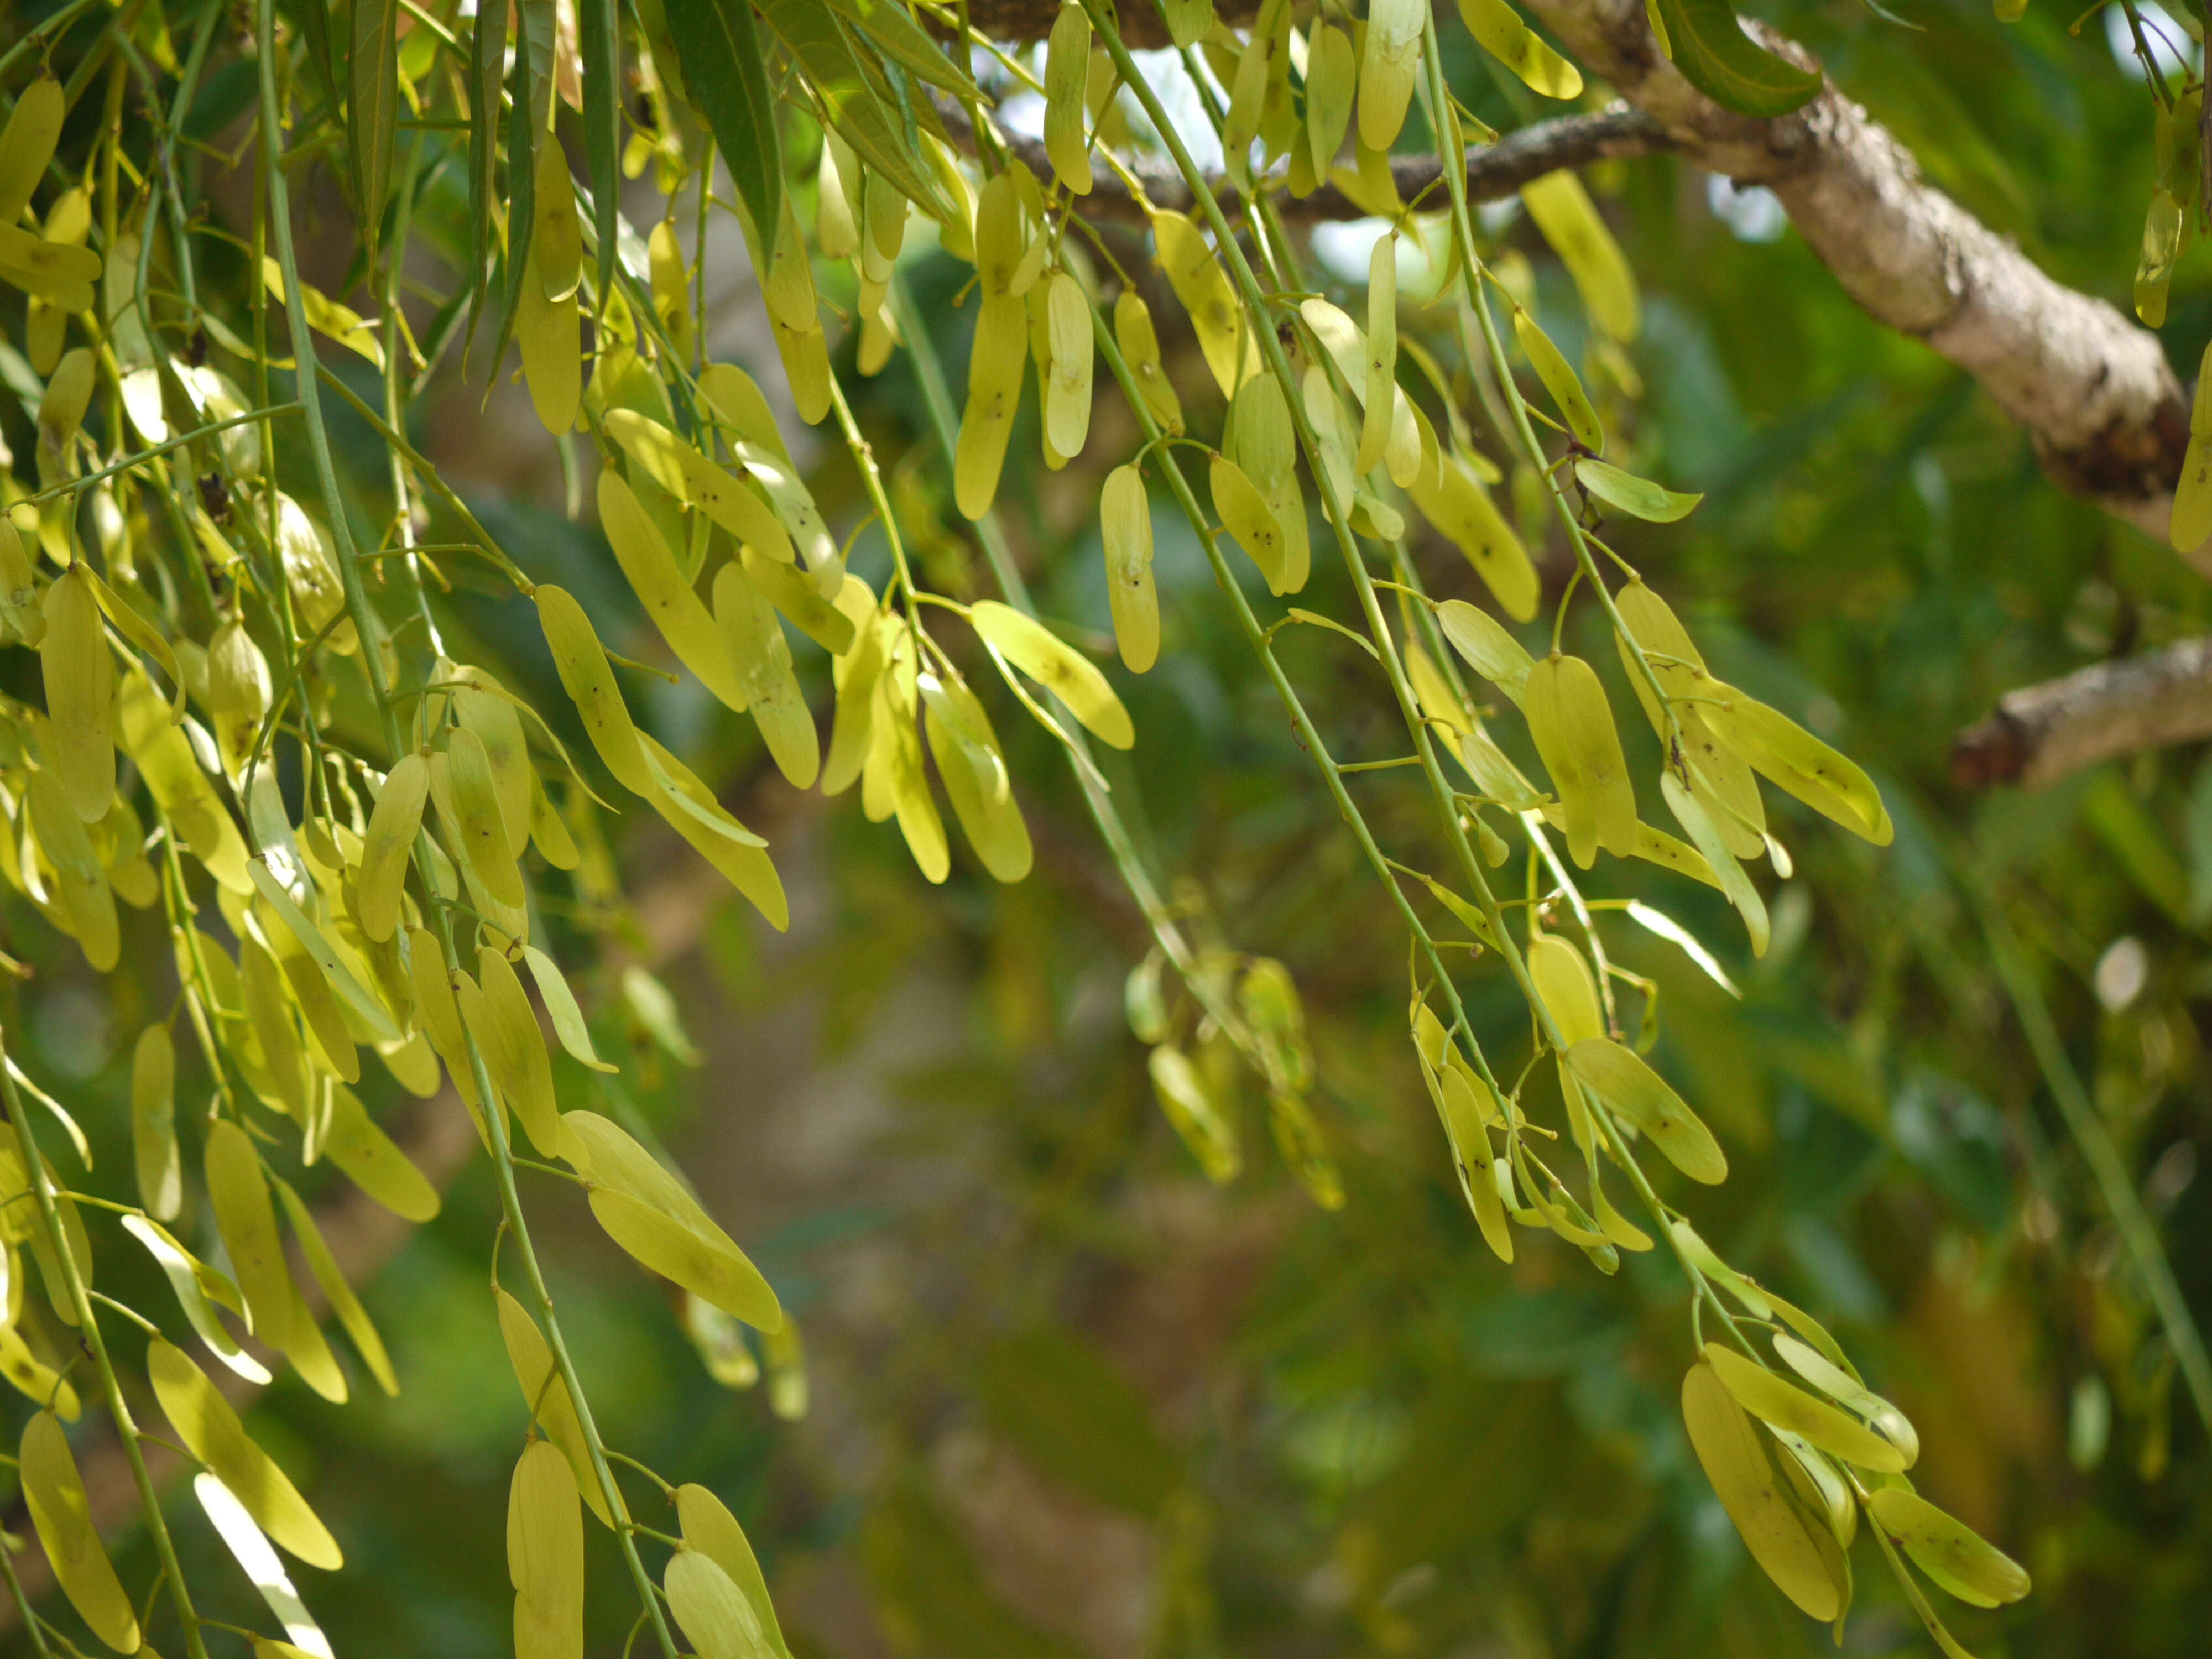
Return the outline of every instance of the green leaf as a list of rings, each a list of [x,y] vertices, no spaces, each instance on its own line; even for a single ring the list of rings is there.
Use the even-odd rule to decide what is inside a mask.
[[[1991,1607],[2022,1599],[2032,1588],[2027,1572],[1960,1522],[1911,1492],[1899,1487],[1881,1487],[1874,1492],[1869,1502],[1876,1522],[1900,1543],[1916,1565],[1944,1590],[1972,1606]]]
[[[981,99],[981,94],[970,77],[918,25],[902,6],[882,0],[830,0],[844,17],[865,32],[879,51],[928,83],[962,99]]]
[[[913,123],[890,101],[888,83],[855,52],[836,11],[824,0],[767,0],[759,8],[762,17],[813,90],[823,116],[867,165],[926,211],[944,218],[952,212],[929,166],[916,153],[908,132]],[[672,20],[681,33],[683,13],[698,0],[677,0],[670,6]],[[696,80],[696,67],[687,70]]]
[[[1574,1043],[1566,1056],[1569,1070],[1589,1090],[1645,1135],[1686,1176],[1705,1184],[1718,1184],[1727,1175],[1727,1160],[1709,1130],[1667,1083],[1640,1058],[1621,1045],[1602,1037],[1586,1037]]]
[[[1575,471],[1577,480],[1589,493],[1615,509],[1646,521],[1670,524],[1685,517],[1704,499],[1702,494],[1676,493],[1601,460],[1585,459],[1577,460]]]
[[[757,235],[758,270],[766,270],[782,223],[783,170],[774,96],[751,7],[745,0],[665,0],[670,26],[683,46],[685,84],[715,140],[716,148],[729,169]],[[823,12],[821,22],[834,33],[836,20]]]
[[[530,249],[536,221],[535,185],[537,146],[546,138],[551,108],[555,9],[550,0],[520,0],[515,14],[521,27],[508,85],[514,108],[507,145],[507,214],[505,278],[492,361],[495,374],[511,339],[521,286],[528,275]]]
[[[1674,64],[1695,88],[1729,110],[1749,116],[1771,118],[1798,109],[1820,90],[1823,79],[1818,72],[1802,70],[1765,51],[1745,35],[1728,0],[1650,0],[1658,12]]]
[[[388,193],[395,139],[398,101],[398,0],[354,0],[349,60],[350,89],[348,113],[349,140],[354,162],[359,222],[366,247],[372,258]]]
[[[518,0],[517,14],[522,28],[518,47],[516,70],[519,80],[514,107],[528,112],[529,154],[533,155],[537,138],[551,129],[557,20],[554,0]],[[509,156],[510,168],[515,165],[514,157]]]
[[[586,161],[592,194],[593,219],[598,250],[597,295],[602,307],[612,286],[616,261],[621,178],[619,168],[621,137],[619,0],[578,0],[582,68]]]
[[[334,50],[331,38],[329,7],[319,0],[305,0],[292,9],[298,19],[307,58],[313,71],[316,85],[323,94],[327,112],[335,118],[342,100],[337,88]]]
[[[479,9],[472,34],[469,84],[471,106],[469,187],[472,306],[471,337],[483,312],[488,277],[494,255],[493,205],[495,195],[500,132],[502,118],[501,91],[507,40],[507,8],[495,4]],[[317,9],[312,3],[304,9]]]

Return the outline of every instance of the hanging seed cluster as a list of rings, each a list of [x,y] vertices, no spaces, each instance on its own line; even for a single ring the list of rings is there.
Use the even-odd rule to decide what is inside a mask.
[[[1697,1113],[1621,1029],[1604,933],[1624,915],[1712,958],[1650,907],[1586,899],[1579,883],[1607,859],[1646,860],[1724,893],[1762,952],[1758,861],[1790,874],[1765,793],[1777,790],[1879,846],[1892,836],[1879,793],[1837,750],[1719,678],[1674,614],[1604,538],[1618,520],[1673,522],[1698,501],[1607,459],[1635,392],[1633,276],[1583,185],[1559,173],[1522,199],[1581,300],[1585,349],[1569,354],[1531,297],[1484,260],[1461,160],[1492,134],[1451,98],[1420,0],[1264,2],[1247,26],[1217,20],[1210,0],[1164,0],[1172,40],[1206,76],[1206,114],[1225,155],[1225,180],[1194,167],[1112,15],[1093,0],[1060,9],[1041,64],[971,33],[1045,101],[1041,158],[995,122],[949,11],[848,0],[579,0],[572,37],[550,0],[455,8],[254,8],[252,40],[208,6],[180,67],[186,92],[212,51],[257,79],[250,223],[187,225],[176,131],[115,123],[73,143],[73,98],[118,107],[140,49],[114,21],[77,82],[15,70],[0,133],[0,278],[25,295],[35,456],[4,473],[0,631],[38,660],[39,696],[0,708],[0,877],[102,973],[123,965],[127,911],[166,922],[174,1004],[134,1038],[133,1188],[80,1201],[55,1130],[85,1143],[65,1108],[9,1062],[0,1136],[1,1374],[27,1398],[20,1477],[53,1576],[93,1639],[123,1654],[161,1627],[208,1650],[170,1534],[173,1517],[148,1484],[141,1519],[163,1566],[159,1617],[117,1578],[64,1429],[92,1383],[135,1461],[148,1397],[196,1468],[204,1521],[238,1558],[283,1633],[257,1653],[331,1655],[289,1564],[343,1564],[308,1498],[257,1444],[210,1367],[250,1384],[289,1364],[313,1389],[342,1401],[349,1370],[304,1296],[326,1304],[360,1366],[388,1393],[400,1380],[298,1188],[325,1160],[374,1201],[411,1222],[440,1197],[363,1103],[372,1065],[422,1097],[450,1088],[496,1168],[503,1209],[490,1310],[527,1407],[507,1534],[515,1644],[526,1659],[581,1653],[587,1554],[623,1557],[649,1645],[707,1656],[787,1655],[762,1574],[738,1524],[712,1493],[638,1470],[593,1415],[533,1247],[520,1183],[580,1184],[609,1240],[675,1289],[706,1364],[732,1385],[759,1374],[741,1326],[759,1338],[777,1400],[804,1403],[798,1341],[775,1292],[680,1176],[615,1120],[562,1098],[551,1045],[601,1076],[605,1009],[555,954],[547,902],[604,899],[604,814],[644,811],[664,822],[780,929],[789,919],[771,850],[635,718],[592,612],[470,515],[404,434],[416,392],[441,359],[510,344],[609,546],[669,656],[732,712],[795,789],[858,790],[864,817],[893,822],[921,874],[943,881],[959,836],[990,876],[1012,883],[1034,862],[999,720],[1036,720],[1064,746],[1158,941],[1126,988],[1159,1104],[1206,1174],[1231,1180],[1243,1166],[1225,1067],[1260,1079],[1284,1160],[1321,1204],[1345,1202],[1296,984],[1282,963],[1222,948],[1194,949],[1128,846],[1089,742],[1130,750],[1140,734],[1109,677],[1017,585],[978,599],[926,590],[907,554],[935,532],[896,507],[840,384],[834,328],[870,376],[905,349],[929,405],[953,500],[988,543],[1011,445],[1032,433],[1049,470],[1096,447],[1095,410],[1115,395],[1143,435],[1104,478],[1103,579],[1122,669],[1143,673],[1176,635],[1153,574],[1156,498],[1184,517],[1408,939],[1409,1035],[1477,1231],[1503,1261],[1517,1228],[1553,1233],[1607,1271],[1664,1245],[1697,1289],[1683,1390],[1690,1442],[1759,1566],[1810,1616],[1840,1621],[1861,1516],[1937,1638],[1955,1651],[1906,1563],[1944,1591],[1982,1607],[2026,1593],[2024,1574],[1918,1497],[1913,1429],[1810,1317],[1732,1269],[1674,1202],[1728,1163]],[[843,444],[893,570],[881,593],[847,566],[858,526],[833,525],[817,504],[767,392],[744,368],[706,360],[679,198],[739,220],[792,406]],[[1289,625],[1339,635],[1404,715],[1407,754],[1345,763],[1331,757],[1273,642]],[[440,599],[446,563],[476,561],[513,589],[570,706],[556,721],[467,649]],[[1680,66],[1700,88],[1747,113],[1811,94],[1710,0],[1654,0]],[[375,301],[371,317],[301,279],[283,145],[326,141],[361,241],[349,277]],[[1302,268],[1276,209],[1328,186],[1382,221],[1363,293],[1332,296]],[[957,406],[898,262],[926,221],[937,246],[974,268],[962,311],[973,320]],[[427,328],[402,276],[430,181],[448,167],[466,178],[466,236]],[[1504,0],[1460,0],[1468,32],[1538,97],[1577,97],[1583,79]],[[1662,757],[1639,774],[1593,664],[1563,649],[1571,608],[1607,632]],[[391,513],[365,533],[325,422],[344,403],[380,434]],[[1492,1063],[1461,1003],[1470,975],[1508,980],[1529,1016],[1526,1065]],[[1436,820],[1425,843],[1386,850],[1345,778],[1386,766]],[[95,1231],[154,1259],[175,1307],[96,1306]],[[1494,612],[1536,620],[1547,600],[1528,539],[1553,535],[1574,577],[1554,599],[1551,649],[1533,656]],[[1128,269],[1083,217],[1113,189],[1135,198],[1152,270]],[[1190,210],[1154,205],[1132,166],[1133,116],[1162,134]],[[1423,526],[1465,557],[1467,597],[1432,598],[1410,548]],[[627,1015],[680,1050],[665,989],[632,967],[622,979]],[[1391,162],[1417,115],[1440,182],[1402,200]],[[1341,562],[1358,607],[1342,617],[1284,603]],[[669,203],[643,236],[618,211],[623,180],[651,172]],[[786,137],[818,129],[811,227],[802,222]],[[1442,280],[1417,308],[1400,293],[1401,255],[1437,249]],[[1162,337],[1188,329],[1206,379],[1178,387]],[[380,402],[362,399],[320,361],[335,350],[381,381]],[[1524,722],[1541,775],[1515,765],[1487,722]],[[1524,858],[1529,892],[1510,922],[1492,872]],[[1559,1121],[1541,1122],[1522,1085],[1548,1060]],[[314,487],[287,494],[275,455],[306,453]],[[2201,477],[2177,500],[2177,532],[2205,520]],[[252,275],[219,295],[204,242]],[[830,316],[817,276],[858,297]]]

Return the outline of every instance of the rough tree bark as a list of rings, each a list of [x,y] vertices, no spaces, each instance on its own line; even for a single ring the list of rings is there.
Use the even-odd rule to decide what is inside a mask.
[[[1472,202],[1503,200],[1549,173],[1670,151],[1674,143],[1656,121],[1625,106],[1616,105],[1600,112],[1558,118],[1504,135],[1493,144],[1470,148],[1466,155],[1467,192]],[[1161,160],[1139,155],[1126,161],[1142,187],[1146,202],[1140,203],[1115,174],[1101,173],[1090,193],[1070,203],[1085,220],[1145,223],[1149,208],[1190,214],[1195,198],[1178,172]],[[1306,224],[1366,218],[1370,211],[1330,185],[1304,198],[1283,196],[1276,205],[1286,222]],[[1401,201],[1413,201],[1437,182],[1443,170],[1434,157],[1408,155],[1391,157],[1392,180]],[[1051,162],[1042,142],[1014,135],[1002,135],[1005,143],[1040,179],[1051,177]],[[956,141],[967,147],[973,135],[963,111],[950,99],[939,99],[938,110]],[[1208,187],[1228,211],[1234,191],[1226,178],[1212,175]]]
[[[2107,758],[2132,751],[2212,738],[2212,640],[2191,640],[2142,658],[2093,665],[2059,679],[2007,693],[1989,718],[1959,736],[1952,750],[1954,780],[1972,788],[2012,781],[2030,788],[2044,787]]]

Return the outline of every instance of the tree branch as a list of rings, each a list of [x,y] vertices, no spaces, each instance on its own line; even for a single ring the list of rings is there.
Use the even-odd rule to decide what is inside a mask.
[[[968,16],[972,27],[990,39],[1001,41],[1039,41],[1047,40],[1060,9],[1062,0],[969,0]],[[1165,48],[1172,44],[1155,0],[1121,0],[1118,13],[1121,37],[1130,48],[1142,50]],[[1215,0],[1214,12],[1218,21],[1237,27],[1249,23],[1259,9],[1258,0]]]
[[[1951,770],[1962,787],[1984,787],[2005,781],[2039,789],[2106,758],[2145,749],[2212,738],[2212,639],[2196,639],[2143,657],[2091,665],[2063,678],[2008,692],[1990,717],[1959,735],[1951,750]]]
[[[1771,121],[1733,114],[1697,92],[1656,49],[1640,0],[1530,0],[1533,11],[1585,67],[1658,122],[1693,161],[1740,182],[1765,185],[1782,201],[1799,234],[1870,317],[1924,343],[1973,374],[1990,397],[2029,433],[2040,464],[2055,482],[2163,542],[2188,437],[2188,406],[2158,339],[2106,302],[2059,285],[2008,241],[1923,180],[1909,151],[1831,85],[1798,112]],[[1799,64],[1818,67],[1803,48],[1753,24],[1762,45]],[[2195,550],[2190,562],[2212,574],[2212,550]]]
[[[1466,152],[1468,199],[1485,202],[1509,198],[1526,185],[1553,172],[1672,150],[1675,143],[1656,121],[1625,106],[1616,105],[1599,113],[1564,117],[1533,125]],[[1145,222],[1146,210],[1113,173],[1100,168],[1091,193],[1071,200],[1073,209],[1091,221]],[[1191,213],[1194,198],[1181,175],[1162,159],[1123,157],[1152,209]],[[1290,222],[1310,223],[1366,218],[1370,212],[1333,185],[1325,185],[1303,198],[1285,195],[1277,198],[1278,210]],[[1402,155],[1391,158],[1391,172],[1400,200],[1411,202],[1438,182],[1443,170],[1434,155]],[[1003,141],[1039,178],[1050,179],[1052,166],[1041,141],[1004,134]],[[939,110],[956,142],[972,149],[973,135],[963,110],[948,100],[939,100]],[[1215,174],[1207,179],[1209,190],[1227,208],[1235,191],[1224,176]]]

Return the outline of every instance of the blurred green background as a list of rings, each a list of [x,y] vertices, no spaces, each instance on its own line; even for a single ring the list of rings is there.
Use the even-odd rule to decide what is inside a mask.
[[[1577,1251],[1526,1232],[1510,1269],[1483,1249],[1405,1039],[1405,947],[1186,531],[1157,501],[1162,664],[1147,678],[1108,669],[1135,716],[1133,755],[1107,763],[1116,799],[1200,939],[1282,959],[1304,998],[1319,1061],[1316,1110],[1347,1201],[1319,1210],[1282,1167],[1249,1091],[1239,1104],[1245,1171],[1216,1188],[1158,1111],[1121,1009],[1122,981],[1150,943],[1054,747],[980,678],[1038,847],[1037,872],[1013,889],[961,849],[933,889],[851,799],[801,797],[774,774],[749,720],[643,675],[625,681],[651,724],[769,836],[794,902],[790,933],[775,935],[654,823],[608,820],[623,891],[577,895],[574,942],[608,928],[617,957],[581,975],[625,1075],[607,1084],[556,1060],[567,1104],[635,1109],[772,1279],[805,1335],[804,1383],[790,1369],[734,1390],[711,1378],[671,1310],[557,1182],[528,1193],[591,1395],[612,1442],[674,1478],[713,1486],[744,1521],[767,1568],[795,1653],[866,1658],[1811,1654],[1829,1634],[1796,1613],[1752,1565],[1688,1454],[1674,1400],[1688,1357],[1686,1292],[1671,1266],[1633,1258],[1602,1279]],[[2164,550],[2060,494],[2022,440],[1953,368],[1865,319],[1758,198],[1666,158],[1609,164],[1590,178],[1644,286],[1630,464],[1705,505],[1674,526],[1617,525],[1617,544],[1676,606],[1722,677],[1771,702],[1861,759],[1881,782],[1899,830],[1887,849],[1854,842],[1785,802],[1776,822],[1798,865],[1770,892],[1774,939],[1754,963],[1718,896],[1642,866],[1606,866],[1593,891],[1643,896],[1707,942],[1743,992],[1732,1001],[1670,945],[1610,923],[1619,957],[1660,986],[1656,1060],[1723,1135],[1732,1176],[1693,1212],[1727,1256],[1823,1318],[1918,1425],[1935,1498],[2028,1565],[2031,1599],[2001,1613],[1960,1613],[1954,1628],[1987,1656],[2201,1652],[2212,1619],[2212,1483],[2203,1430],[1991,969],[1961,866],[2001,905],[2057,1015],[2075,1064],[2160,1222],[2188,1296],[2212,1317],[2212,1147],[2202,1020],[2212,994],[2212,768],[2195,748],[2111,764],[2045,793],[1962,792],[1946,753],[2005,689],[2202,631],[2204,581]],[[503,1497],[526,1417],[491,1320],[485,1253],[498,1217],[488,1168],[472,1163],[366,1291],[404,1391],[327,1407],[288,1376],[258,1409],[254,1428],[302,1483],[344,1545],[349,1570],[301,1577],[342,1650],[459,1658],[506,1652]],[[2040,7],[2014,27],[1984,7],[1911,4],[1909,31],[1844,1],[1767,10],[1913,149],[1935,180],[2061,279],[2124,306],[2153,167],[2149,104],[2106,34]],[[590,523],[571,523],[554,448],[512,389],[455,377],[417,434],[521,563],[585,598],[610,645],[650,661],[660,652]],[[1103,393],[1089,456],[1048,475],[1024,407],[1000,505],[1047,616],[1109,629],[1095,508],[1134,430]],[[906,357],[872,380],[845,376],[927,581],[959,598],[992,593]],[[21,1007],[38,1073],[118,1111],[142,1011],[112,1005],[72,949],[11,910],[7,948],[40,969]],[[1318,629],[1294,629],[1284,653],[1341,757],[1394,753],[1395,709],[1370,665]],[[465,590],[467,635],[556,721],[569,718],[523,606]],[[781,380],[735,241],[709,243],[710,347]],[[950,303],[969,274],[910,238],[908,279],[957,384],[974,305]],[[1528,261],[1540,311],[1572,354],[1580,317],[1565,275],[1524,220],[1493,216],[1499,247]],[[1866,1656],[1927,1646],[1870,1555],[1845,1650]],[[1424,807],[1398,774],[1358,783],[1387,847],[1409,863],[1437,860]],[[2165,339],[2185,381],[2212,331],[2212,283],[2200,250],[2178,273]],[[617,1559],[592,1539],[592,1652],[617,1653],[635,1611]],[[1455,25],[1446,36],[1455,88],[1502,129],[1523,115]],[[1488,965],[1466,981],[1485,1044],[1524,1053],[1520,1004]],[[1219,415],[1179,312],[1153,293],[1172,371],[1202,429]],[[650,964],[672,993],[692,1064],[620,994],[625,960]],[[818,441],[812,487],[842,535],[864,512],[841,449]],[[251,1593],[210,1539],[187,1561],[196,1588],[252,1619]],[[1417,550],[1431,590],[1484,598],[1463,562],[1431,538]],[[1585,606],[1569,626],[1626,708],[1629,698]],[[380,451],[339,419],[365,501],[381,489]],[[1345,617],[1347,587],[1328,557],[1301,603]],[[854,567],[880,586],[886,554],[864,532]],[[459,212],[455,174],[420,210]],[[818,708],[828,674],[797,647]]]

